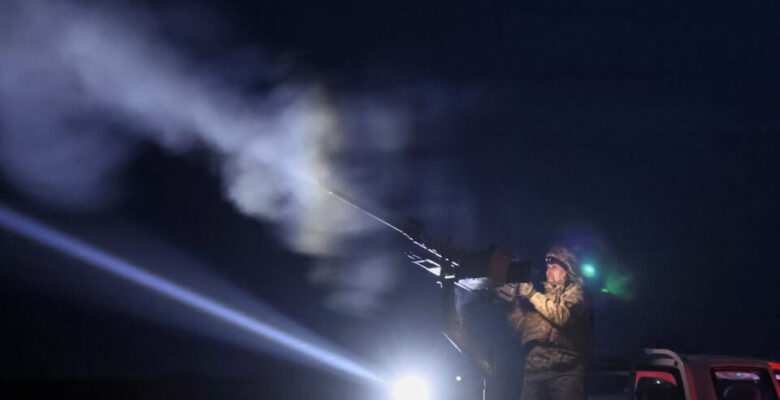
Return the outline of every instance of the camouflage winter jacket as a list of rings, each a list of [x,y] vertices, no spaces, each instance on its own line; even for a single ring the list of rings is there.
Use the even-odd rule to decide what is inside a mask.
[[[510,326],[520,334],[522,343],[528,347],[531,351],[528,362],[532,363],[531,356],[547,353],[551,365],[563,363],[579,363],[583,362],[589,350],[591,325],[591,310],[586,301],[583,285],[579,279],[559,284],[544,282],[544,293],[538,291],[532,295],[529,300],[535,311],[525,311],[518,307],[509,316]],[[532,351],[536,347],[547,350],[541,351]]]

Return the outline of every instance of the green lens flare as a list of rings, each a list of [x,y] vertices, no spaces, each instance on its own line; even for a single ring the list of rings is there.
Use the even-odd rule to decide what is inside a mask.
[[[617,273],[607,274],[605,282],[605,289],[614,296],[622,300],[631,300],[633,297],[633,292],[631,289],[631,277],[627,275],[622,275]]]
[[[593,277],[596,275],[596,271],[595,267],[591,264],[583,264],[582,268],[582,272],[585,277]]]

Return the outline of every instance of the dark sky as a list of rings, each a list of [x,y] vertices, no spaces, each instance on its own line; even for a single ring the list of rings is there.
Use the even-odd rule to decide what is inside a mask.
[[[775,158],[778,151],[780,44],[778,5],[771,1],[686,3],[597,1],[584,3],[510,2],[488,6],[475,2],[283,2],[185,3],[147,2],[146,11],[161,18],[155,30],[161,39],[201,65],[212,66],[248,93],[263,93],[275,78],[253,75],[254,52],[283,60],[286,75],[319,82],[336,96],[383,92],[411,107],[414,121],[407,146],[387,156],[356,146],[337,156],[341,172],[377,182],[367,199],[394,218],[412,217],[422,220],[434,233],[479,249],[495,242],[524,258],[539,260],[548,245],[557,240],[572,244],[606,273],[628,278],[631,295],[627,300],[599,292],[604,280],[590,283],[597,295],[597,349],[614,354],[633,347],[660,346],[688,352],[737,354],[780,360],[774,333],[780,325],[780,301],[776,295],[780,188]],[[143,142],[114,177],[122,189],[119,202],[99,210],[72,212],[33,201],[5,171],[0,187],[1,202],[144,265],[187,276],[187,265],[209,267],[233,286],[274,308],[374,366],[405,350],[425,348],[455,364],[438,333],[438,291],[430,278],[403,259],[404,242],[390,232],[374,232],[358,245],[387,248],[398,270],[370,314],[359,317],[341,314],[323,305],[329,289],[309,283],[317,257],[291,251],[280,241],[276,225],[242,215],[224,196],[215,156],[200,148],[173,153]],[[4,255],[2,283],[4,378],[28,378],[204,376],[237,379],[292,375],[326,379],[312,370],[193,329],[214,324],[106,277],[92,277],[89,268],[3,230],[0,251]],[[180,314],[181,323],[165,324],[166,313]],[[176,269],[165,261],[179,262],[181,253],[189,260]]]

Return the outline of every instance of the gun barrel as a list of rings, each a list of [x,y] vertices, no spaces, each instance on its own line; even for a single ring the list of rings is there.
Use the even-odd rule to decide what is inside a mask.
[[[375,212],[370,211],[369,207],[362,205],[357,201],[351,198],[342,192],[326,187],[319,183],[316,184],[330,195],[378,222],[401,234],[415,244],[441,259],[448,260],[441,251],[432,246],[429,240],[425,240],[418,235],[411,233],[400,227],[400,224],[390,222],[390,219],[379,215]]]
[[[409,239],[414,241],[414,238],[408,233],[396,225],[388,221],[388,219],[380,217],[380,216],[373,212],[369,211],[367,207],[363,206],[343,193],[333,189],[325,187],[321,185],[327,193],[343,202],[353,208],[384,225],[400,233]]]
[[[510,260],[506,254],[493,248],[486,252],[478,251],[466,251],[451,248],[448,244],[439,242],[425,237],[421,234],[413,234],[402,228],[399,224],[391,222],[389,218],[383,217],[342,192],[329,188],[316,181],[317,185],[333,197],[376,221],[401,234],[417,246],[435,257],[429,258],[418,255],[413,252],[407,252],[407,256],[411,259],[412,263],[439,277],[442,282],[452,280],[457,281],[463,278],[490,277],[497,281],[502,282]]]

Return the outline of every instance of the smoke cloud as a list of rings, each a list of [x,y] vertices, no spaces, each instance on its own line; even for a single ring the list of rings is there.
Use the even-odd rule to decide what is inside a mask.
[[[261,56],[255,74],[258,79],[272,80],[266,89],[253,93],[224,79],[218,71],[205,71],[158,33],[165,20],[142,10],[90,7],[64,2],[5,1],[0,16],[0,173],[22,193],[39,202],[68,211],[86,211],[108,208],[122,199],[121,173],[141,143],[152,142],[174,152],[206,148],[219,160],[226,196],[243,214],[275,223],[292,250],[317,256],[338,256],[348,238],[371,233],[377,227],[348,207],[338,203],[314,183],[321,182],[371,202],[396,188],[399,183],[388,177],[378,185],[371,169],[391,167],[394,176],[404,176],[403,168],[390,159],[407,145],[416,111],[403,102],[409,98],[409,88],[393,93],[336,94],[315,83],[280,74],[285,68]],[[379,251],[367,255],[372,273],[349,263],[333,274],[333,262],[326,262],[311,274],[314,281],[336,287],[332,303],[361,313],[370,309],[392,278]],[[371,154],[373,166],[349,162],[349,156],[356,153]],[[344,276],[351,276],[359,281],[344,285]],[[352,296],[356,289],[364,296]]]

